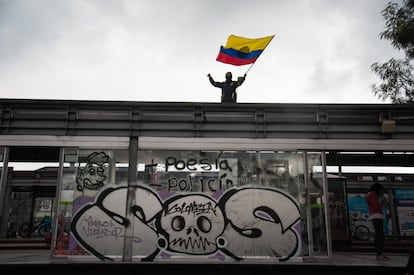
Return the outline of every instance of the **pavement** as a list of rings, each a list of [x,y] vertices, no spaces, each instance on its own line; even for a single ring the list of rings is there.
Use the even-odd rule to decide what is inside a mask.
[[[365,275],[374,274],[378,275],[382,274],[393,275],[405,274],[405,269],[408,259],[408,253],[399,253],[387,254],[391,261],[381,262],[377,261],[372,253],[346,252],[335,253],[329,258],[316,258],[290,262],[277,262],[259,259],[236,262],[207,261],[185,259],[179,260],[171,260],[159,262],[102,262],[92,258],[78,258],[52,257],[49,249],[2,249],[0,253],[0,274],[24,273],[59,274],[59,275],[72,274],[80,275],[85,274],[91,275],[96,274],[102,275],[119,273],[123,275],[132,274],[161,274],[166,275],[174,273],[183,275],[190,274],[194,275],[215,274],[222,273],[228,275],[235,274],[239,275],[248,274],[270,274],[275,275],[286,274],[290,275],[299,274],[333,274],[338,275],[342,274]]]

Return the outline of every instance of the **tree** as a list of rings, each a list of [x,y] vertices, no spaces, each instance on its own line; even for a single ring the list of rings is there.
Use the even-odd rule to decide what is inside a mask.
[[[382,15],[386,22],[386,28],[384,32],[380,33],[380,38],[390,40],[393,47],[399,50],[403,50],[405,54],[405,59],[397,59],[391,58],[389,61],[382,64],[377,62],[372,64],[371,68],[381,79],[383,83],[371,86],[373,93],[383,100],[390,99],[394,103],[403,103],[414,102],[414,82],[413,67],[410,62],[414,59],[414,0],[403,0],[401,6],[396,3],[389,2],[382,12]]]

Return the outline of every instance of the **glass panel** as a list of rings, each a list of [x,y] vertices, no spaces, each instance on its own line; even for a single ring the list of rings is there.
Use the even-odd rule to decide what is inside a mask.
[[[373,223],[368,219],[369,217],[368,205],[367,202],[366,195],[369,190],[361,190],[361,189],[355,192],[352,190],[347,194],[347,198],[349,214],[349,219],[350,237],[352,241],[363,242],[373,242],[375,234]],[[383,208],[384,216],[384,236],[391,236],[393,235],[391,219],[390,208],[385,204]],[[388,189],[384,187],[384,197],[389,199]]]
[[[410,188],[399,188],[394,190],[394,195],[396,210],[398,217],[398,224],[400,231],[400,235],[405,236],[414,236],[414,189]],[[384,233],[391,232],[391,226],[384,231]]]
[[[39,162],[36,153],[37,148],[30,149],[34,156],[32,161],[24,161],[25,157],[21,152],[26,152],[20,148],[11,148],[10,150],[16,159],[8,162],[8,176],[6,190],[6,204],[9,211],[8,216],[8,230],[7,238],[35,239],[39,242],[50,242],[53,218],[53,205],[55,200],[56,190],[56,184],[58,176],[58,169],[59,165],[58,161],[54,162]]]
[[[329,206],[330,226],[333,250],[340,250],[349,247],[349,236],[347,208],[346,187],[346,178],[341,176],[331,175],[327,174],[328,182]]]
[[[122,259],[124,242],[125,218],[125,210],[128,161],[128,150],[88,150],[64,149],[64,166],[58,214],[59,218],[58,228],[54,250],[54,255],[85,255],[90,253],[101,259],[110,258],[116,260]],[[109,194],[108,190],[122,190]]]
[[[202,257],[212,259],[271,258],[282,261],[300,257],[302,253],[300,249],[302,230],[299,202],[299,194],[303,192],[303,159],[301,153],[293,152],[203,151],[154,151],[147,150],[138,152],[138,169],[137,180],[139,184],[135,192],[137,217],[133,224],[141,229],[134,231],[134,237],[140,241],[133,244],[133,254],[135,260],[169,259],[187,257]]]
[[[357,193],[353,193],[349,192],[347,195],[347,199],[349,212],[349,223],[351,238],[352,241],[373,241],[374,237],[374,229],[372,223],[368,219],[369,215],[368,211],[368,207],[366,199],[366,192]]]
[[[5,186],[3,178],[4,177],[3,172],[5,168],[4,165],[5,148],[4,147],[0,147],[0,202],[3,202],[0,206],[0,238],[11,237],[16,235],[16,232],[14,228],[14,224],[10,224],[8,220],[8,210],[5,206],[6,204],[4,203],[6,200]]]
[[[313,248],[312,255],[315,256],[328,256],[327,245],[327,239],[326,224],[325,209],[326,205],[325,198],[324,178],[322,166],[322,156],[320,152],[308,152],[307,154],[308,162],[307,160],[309,175],[309,194],[311,213],[311,221],[313,245],[312,250]]]
[[[28,238],[31,232],[26,229],[30,223],[31,219],[33,218],[32,214],[33,196],[33,192],[12,192],[10,206],[11,212],[9,216],[8,227],[8,233],[7,238]]]

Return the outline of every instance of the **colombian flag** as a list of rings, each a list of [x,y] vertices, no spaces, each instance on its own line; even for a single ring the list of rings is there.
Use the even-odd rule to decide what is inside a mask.
[[[241,36],[229,35],[226,46],[221,46],[220,51],[216,59],[217,61],[238,66],[243,65],[251,64],[255,62],[260,55],[270,42],[273,39],[274,35],[255,39],[240,37]]]

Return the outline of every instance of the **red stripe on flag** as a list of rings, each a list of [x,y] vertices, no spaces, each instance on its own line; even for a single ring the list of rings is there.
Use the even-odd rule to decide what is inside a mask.
[[[250,64],[254,63],[257,59],[257,57],[249,59],[242,59],[229,56],[221,52],[219,52],[218,57],[217,55],[216,61],[222,62],[228,64],[230,64],[238,66]]]

